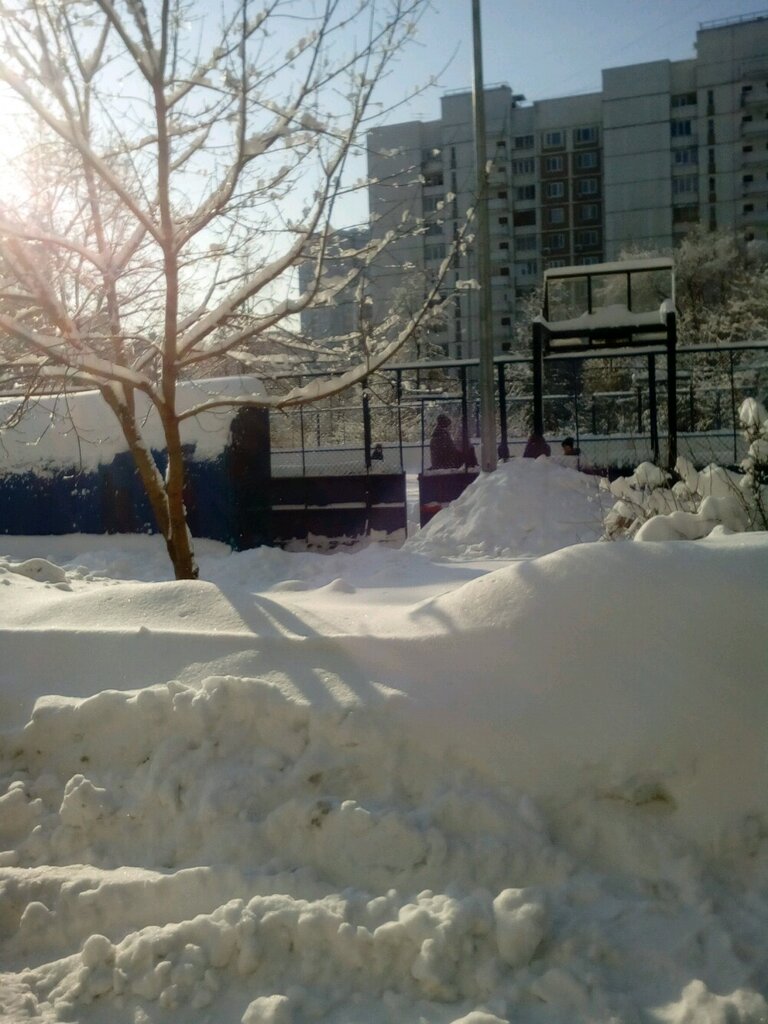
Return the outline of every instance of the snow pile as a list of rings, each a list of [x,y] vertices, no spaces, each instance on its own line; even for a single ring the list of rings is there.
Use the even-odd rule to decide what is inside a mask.
[[[557,464],[555,460],[542,457],[538,459],[516,458],[500,465],[493,474],[482,474],[460,497],[440,512],[414,537],[406,542],[404,549],[434,558],[449,557],[476,558],[488,557],[508,558],[549,553],[572,544],[599,539],[603,532],[602,519],[608,506],[596,478]]]
[[[505,564],[431,563],[421,554],[371,547],[356,554],[302,555],[267,550],[230,554],[216,544],[200,551],[205,583],[148,582],[157,564],[157,538],[116,538],[58,538],[8,538],[0,578],[0,1021],[140,1024],[616,1024],[639,1021],[756,1024],[768,1018],[768,773],[764,745],[768,684],[763,642],[768,545],[765,534],[745,533],[684,545],[579,544]],[[545,536],[562,538],[570,470],[522,459],[521,470],[550,500]],[[467,497],[487,552],[500,542],[502,527],[476,495]],[[492,505],[505,490],[489,477],[472,486]],[[467,555],[461,534],[452,553]]]

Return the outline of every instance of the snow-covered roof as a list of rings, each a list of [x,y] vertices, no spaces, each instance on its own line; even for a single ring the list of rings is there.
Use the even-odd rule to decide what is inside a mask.
[[[89,470],[110,461],[128,448],[117,420],[98,391],[79,391],[39,397],[30,404],[15,426],[3,426],[18,409],[20,398],[0,398],[0,466],[4,472],[73,467]],[[266,394],[263,383],[255,377],[236,376],[180,382],[177,391],[177,410],[182,413],[216,398],[262,397]],[[183,443],[194,445],[196,458],[213,458],[226,447],[233,414],[232,408],[224,406],[201,413],[182,422],[181,428]],[[136,394],[137,414],[145,441],[149,447],[159,450],[165,449],[161,424],[156,412],[144,394]]]
[[[658,270],[673,269],[674,263],[670,257],[652,257],[654,258],[631,259],[579,266],[570,266],[548,269],[544,271],[544,282],[558,278],[588,276],[599,274],[629,272],[640,272]]]

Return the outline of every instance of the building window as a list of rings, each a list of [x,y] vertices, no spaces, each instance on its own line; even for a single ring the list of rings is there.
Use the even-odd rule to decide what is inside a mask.
[[[536,195],[536,188],[534,184],[527,185],[516,187],[516,199],[519,201],[534,200]]]
[[[534,209],[515,211],[513,215],[513,222],[516,227],[521,227],[535,225],[536,223],[536,210]]]
[[[597,168],[598,164],[598,151],[588,151],[586,152],[577,153],[575,157],[575,166],[577,170],[589,170]]]
[[[677,149],[673,151],[673,161],[675,165],[690,165],[698,163],[698,150],[696,146]]]
[[[503,241],[499,242],[499,249],[502,250],[508,250],[509,248],[509,242],[507,241]]]
[[[692,123],[691,119],[674,119],[670,122],[671,136],[674,138],[686,137],[692,135]]]
[[[561,250],[565,249],[565,233],[561,232],[558,232],[547,235],[545,240],[546,246],[550,251],[557,250]]]
[[[559,258],[554,259],[547,260],[547,268],[554,268],[565,267],[566,263],[565,259]]]
[[[589,222],[597,220],[599,216],[599,212],[598,205],[593,203],[588,203],[577,206],[577,215],[580,222]]]
[[[560,130],[545,132],[543,144],[545,148],[555,148],[564,146],[564,132]]]
[[[548,219],[550,224],[561,224],[565,222],[565,207],[553,207],[548,210]]]
[[[546,198],[563,198],[565,194],[565,183],[561,181],[546,182]]]
[[[677,195],[686,194],[698,191],[698,176],[691,174],[672,178],[672,194]]]
[[[754,178],[753,174],[746,174],[742,176],[742,184],[748,184],[753,182]]]
[[[535,162],[534,158],[526,158],[512,161],[511,167],[513,175],[532,174],[535,172]]]
[[[500,321],[500,325],[503,326],[510,326],[511,324],[511,318],[507,316],[503,317],[501,317]]]
[[[424,258],[426,261],[443,260],[446,254],[446,247],[444,243],[433,244],[424,245]]]
[[[558,172],[563,170],[563,158],[560,154],[556,156],[549,156],[545,158],[545,170],[548,172]]]
[[[510,271],[508,266],[501,266],[498,271],[499,276],[509,276]]]
[[[508,193],[506,189],[502,189],[504,190],[498,190],[497,193],[497,198],[502,200],[508,198]]]
[[[444,182],[442,170],[425,173],[423,177],[423,185],[426,187],[442,187]]]
[[[581,230],[576,233],[576,244],[577,248],[591,248],[597,246],[599,243],[599,234],[597,230]]]
[[[537,239],[535,235],[525,235],[517,238],[516,241],[516,247],[518,251],[527,251],[536,250],[537,246]]]
[[[574,145],[594,144],[597,140],[597,135],[598,131],[596,127],[581,127],[575,129],[574,136]]]
[[[671,96],[671,108],[676,108],[688,106],[695,106],[697,102],[697,95],[695,91],[676,94]]]
[[[534,145],[534,136],[532,135],[524,135],[515,137],[514,142],[514,149],[531,149]]]
[[[442,221],[437,221],[439,222],[434,222],[427,225],[425,232],[427,236],[443,235],[443,225]]]
[[[599,185],[597,178],[585,178],[579,180],[577,186],[577,192],[579,196],[591,195],[595,195],[598,193]]]
[[[699,221],[699,212],[698,205],[691,204],[678,206],[673,207],[673,223],[694,223]]]
[[[435,195],[433,196],[424,196],[422,204],[424,213],[432,213],[443,207],[444,201],[444,195]]]
[[[529,260],[525,261],[517,262],[515,266],[516,276],[536,276],[538,272],[538,264],[536,260]]]
[[[578,265],[583,265],[585,266],[598,264],[600,260],[599,256],[590,255],[592,256],[584,256],[578,257],[577,262]]]

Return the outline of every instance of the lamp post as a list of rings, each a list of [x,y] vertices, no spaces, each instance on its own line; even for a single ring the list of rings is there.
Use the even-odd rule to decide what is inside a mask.
[[[488,178],[486,162],[484,94],[480,14],[480,0],[472,0],[473,53],[474,63],[473,108],[476,172],[477,241],[479,292],[479,390],[481,457],[480,464],[483,471],[492,472],[497,465],[494,393],[491,284],[488,209]]]

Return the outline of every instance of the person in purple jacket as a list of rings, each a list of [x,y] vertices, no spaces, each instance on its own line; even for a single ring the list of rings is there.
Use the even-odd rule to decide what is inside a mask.
[[[459,468],[464,462],[464,458],[454,442],[450,430],[451,420],[446,414],[439,414],[437,419],[435,428],[431,436],[430,443],[431,469]]]
[[[551,456],[551,448],[542,435],[537,433],[532,433],[529,438],[523,453],[523,457],[530,458],[537,458],[542,455]]]

